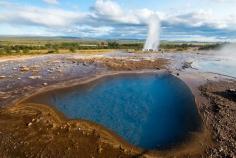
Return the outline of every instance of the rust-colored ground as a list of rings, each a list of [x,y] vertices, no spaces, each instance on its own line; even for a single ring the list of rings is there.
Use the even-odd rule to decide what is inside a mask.
[[[205,103],[199,105],[199,109],[201,113],[206,126],[211,132],[211,138],[213,142],[213,146],[211,146],[205,150],[205,157],[224,158],[236,158],[236,97],[231,95],[227,93],[227,90],[232,89],[236,89],[236,81],[222,81],[220,82],[210,82],[205,85],[200,87],[201,92],[203,96],[207,98]]]
[[[135,70],[152,69],[164,69],[168,62],[169,61],[165,59],[151,60],[139,60],[125,59],[107,58],[92,58],[90,59],[81,59],[77,61],[80,62],[84,62],[89,64],[94,63],[100,64],[106,66],[109,70],[118,71],[128,71]]]
[[[77,121],[68,121],[64,120],[62,116],[60,116],[47,106],[27,104],[28,105],[18,105],[6,108],[0,110],[0,157],[130,157],[136,155],[123,150],[120,146],[113,146],[107,143],[103,143],[101,135],[94,130],[87,127],[85,123]]]

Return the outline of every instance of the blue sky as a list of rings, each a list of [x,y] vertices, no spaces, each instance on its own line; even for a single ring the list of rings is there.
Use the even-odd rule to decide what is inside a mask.
[[[0,0],[0,35],[36,36],[72,36],[84,38],[108,38],[145,39],[147,35],[151,15],[155,15],[159,17],[161,27],[160,32],[161,39],[166,40],[175,40],[218,41],[236,41],[236,0],[148,0],[69,0]]]

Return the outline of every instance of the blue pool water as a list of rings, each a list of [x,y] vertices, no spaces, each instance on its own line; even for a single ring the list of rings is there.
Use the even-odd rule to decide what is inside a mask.
[[[191,133],[200,130],[200,118],[197,111],[194,98],[189,88],[180,80],[169,74],[160,75],[154,74],[133,74],[131,75],[121,75],[103,78],[88,84],[67,89],[48,92],[34,97],[30,100],[31,102],[42,103],[55,106],[60,111],[64,113],[68,118],[89,120],[97,123],[115,132],[125,140],[131,144],[146,149],[158,149],[169,148],[186,140]]]

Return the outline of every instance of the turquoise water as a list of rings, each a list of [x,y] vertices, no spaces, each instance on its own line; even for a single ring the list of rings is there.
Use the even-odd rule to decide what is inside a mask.
[[[200,118],[197,111],[194,98],[190,90],[182,81],[171,75],[167,74],[163,75],[151,74],[145,74],[139,75],[122,75],[104,78],[86,85],[76,87],[69,89],[49,92],[35,97],[31,99],[31,102],[42,103],[52,105],[65,114],[68,118],[89,120],[97,123],[113,131],[131,144],[146,149],[162,149],[169,148],[182,142],[187,139],[190,133],[200,130]]]

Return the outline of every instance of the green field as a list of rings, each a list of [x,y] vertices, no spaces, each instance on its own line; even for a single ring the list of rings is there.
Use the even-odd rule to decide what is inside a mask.
[[[125,50],[133,52],[141,52],[145,41],[139,40],[101,40],[87,39],[69,38],[55,37],[49,38],[51,37],[0,37],[0,56],[11,55],[19,55],[42,54],[66,53],[95,53],[108,52],[112,50]],[[198,50],[206,50],[220,48],[224,43],[217,43],[185,42],[177,42],[161,41],[160,47],[160,51],[175,51]]]

